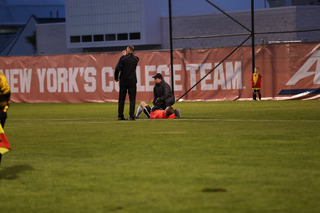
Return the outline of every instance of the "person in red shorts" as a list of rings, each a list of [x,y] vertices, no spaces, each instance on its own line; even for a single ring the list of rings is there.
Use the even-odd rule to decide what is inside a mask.
[[[257,100],[256,99],[258,93],[259,100],[261,100],[261,94],[260,89],[261,91],[261,79],[262,77],[260,73],[259,72],[259,67],[255,67],[254,72],[251,77],[251,83],[253,94],[253,100]]]
[[[174,110],[171,106],[166,107],[166,109],[165,110],[161,109],[155,109],[153,106],[152,108],[145,102],[141,102],[141,103],[137,110],[136,118],[140,118],[139,117],[142,112],[142,111],[146,114],[148,118],[153,119],[173,119],[177,116],[179,118],[181,117],[180,110],[178,109]]]

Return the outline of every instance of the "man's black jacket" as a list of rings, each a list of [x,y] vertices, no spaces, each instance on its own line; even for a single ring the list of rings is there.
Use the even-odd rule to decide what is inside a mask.
[[[131,53],[128,54],[123,56],[119,59],[119,60],[116,66],[115,71],[115,80],[118,80],[119,76],[119,71],[120,73],[120,83],[129,84],[136,84],[137,82],[136,71],[136,67],[138,63],[139,59],[138,57]]]
[[[154,88],[154,97],[153,104],[164,102],[166,100],[170,98],[173,98],[174,101],[174,95],[173,97],[172,91],[170,85],[163,80],[160,83],[155,85]]]

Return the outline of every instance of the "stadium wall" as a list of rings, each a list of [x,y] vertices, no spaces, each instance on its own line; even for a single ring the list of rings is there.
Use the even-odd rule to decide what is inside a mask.
[[[118,97],[119,85],[114,80],[114,68],[122,53],[104,53],[102,54],[86,54],[35,56],[0,57],[0,71],[6,75],[12,92],[11,101],[16,102],[69,102],[73,103],[84,102],[106,102],[117,101]],[[219,66],[217,66],[234,48],[233,47],[212,49],[180,50],[174,51],[174,84],[176,98],[178,98],[215,67],[217,68],[180,100],[186,101],[205,100],[250,100],[252,96],[251,87],[251,47],[247,46],[241,48]],[[256,65],[260,67],[262,77],[262,93],[263,99],[273,100],[300,99],[320,99],[320,42],[312,43],[266,45],[256,46]],[[137,69],[137,101],[151,101],[153,97],[153,81],[152,76],[158,72],[163,73],[165,81],[170,82],[170,51],[145,51],[135,53],[140,59]]]
[[[255,10],[255,33],[277,32],[303,30],[319,29],[320,10],[320,6],[292,6],[288,7],[281,7]],[[173,38],[179,38],[197,36],[224,35],[236,34],[249,32],[226,16],[220,13],[191,16],[173,16],[172,20],[173,34]],[[180,39],[173,39],[173,47],[176,49],[188,49],[211,48],[235,46],[239,45],[248,36],[234,36],[198,38]],[[319,41],[320,35],[320,31],[315,31],[311,32],[259,34],[255,34],[255,45],[269,44],[277,42],[296,41],[311,42],[315,42]],[[251,11],[238,11],[227,13],[249,29],[251,29]],[[168,17],[161,18],[162,36],[162,49],[170,49]],[[251,45],[251,38],[244,44]]]

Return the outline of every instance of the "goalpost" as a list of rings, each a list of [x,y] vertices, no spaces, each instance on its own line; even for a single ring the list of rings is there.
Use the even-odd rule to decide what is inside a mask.
[[[246,30],[249,33],[233,34],[218,35],[202,36],[176,37],[174,39],[172,36],[172,15],[171,0],[168,0],[169,10],[169,28],[170,50],[170,54],[171,76],[171,81],[172,91],[174,95],[174,78],[173,57],[173,47],[172,40],[175,39],[181,39],[202,38],[207,38],[222,37],[233,36],[248,35],[248,37],[239,45],[233,50],[219,63],[189,89],[176,100],[177,101],[178,101],[188,93],[203,80],[221,64],[227,59],[251,38],[252,58],[252,72],[254,72],[255,62],[255,49],[254,34],[255,36],[254,27],[254,0],[251,0],[251,29],[248,28],[227,13],[209,0],[204,0],[208,3],[236,23]]]

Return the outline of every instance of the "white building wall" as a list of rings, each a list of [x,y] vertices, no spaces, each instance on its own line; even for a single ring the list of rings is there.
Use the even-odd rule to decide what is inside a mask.
[[[310,29],[320,29],[320,6],[302,6],[294,7],[288,7],[265,9],[255,10],[255,29],[257,33],[262,32],[291,31]],[[189,16],[177,16],[173,17],[173,37],[196,36],[242,33],[249,33],[221,13],[214,14]],[[151,15],[161,10],[150,10],[147,4],[143,4],[142,10],[144,15],[141,18],[141,32],[145,32],[141,35],[141,39],[135,43],[130,40],[114,43],[114,45],[119,47],[130,44],[156,43],[160,37],[159,48],[164,49],[169,49],[169,33],[168,18],[166,14],[161,14],[162,18],[158,19]],[[206,38],[174,40],[173,45],[174,49],[185,49],[212,48],[230,46],[237,46],[248,36],[233,36],[231,37]],[[256,44],[265,44],[271,41],[291,41],[300,40],[310,42],[320,40],[320,31],[313,31],[315,32],[295,33],[267,34],[256,34],[255,39]],[[228,13],[233,17],[250,29],[251,29],[251,15],[250,11]],[[101,47],[109,47],[103,42],[94,42]],[[77,50],[74,48],[68,48],[67,54],[71,50]],[[251,45],[251,39],[245,44]],[[95,49],[90,49],[86,52],[95,51]],[[68,40],[68,37],[63,37],[63,39]],[[156,27],[160,23],[161,28]],[[44,38],[44,43],[48,41]],[[111,31],[105,31],[108,33]]]
[[[130,44],[137,45],[142,45],[161,44],[161,38],[160,11],[158,6],[164,3],[163,1],[153,0],[107,0],[66,0],[67,46],[70,48],[76,48],[78,47],[85,48],[123,46]]]

